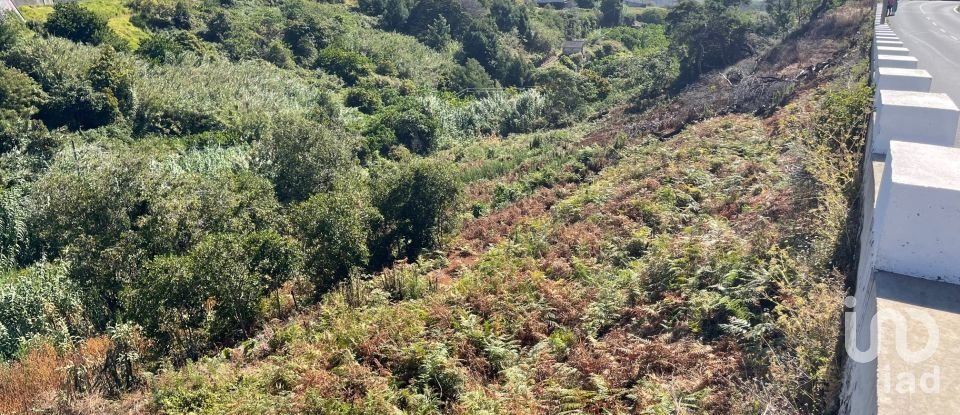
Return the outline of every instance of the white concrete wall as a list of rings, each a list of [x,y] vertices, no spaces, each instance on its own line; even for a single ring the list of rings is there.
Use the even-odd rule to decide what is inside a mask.
[[[945,146],[954,146],[958,124],[960,120],[960,110],[947,95],[939,93],[887,90],[879,90],[879,99],[876,103],[876,117],[872,151],[878,154],[887,154],[891,140],[898,140]]]
[[[914,57],[910,56],[892,55],[886,55],[878,54],[875,59],[878,67],[891,67],[912,69],[916,69],[919,61]]]
[[[875,265],[876,269],[922,278],[960,284],[960,149],[917,143],[893,141],[890,146],[877,198],[876,219],[874,223]]]
[[[882,45],[878,45],[876,49],[877,49],[878,54],[883,55],[895,55],[908,56],[910,52],[909,49],[903,47],[899,47]]]
[[[903,42],[898,40],[878,40],[874,42],[877,47],[885,46],[900,47],[904,46],[903,45]]]
[[[926,70],[918,69],[911,69],[882,67],[877,69],[876,87],[877,91],[877,102],[879,102],[879,90],[893,90],[923,92],[929,92],[932,81],[932,77]]]
[[[907,54],[892,54],[888,47],[899,48],[903,46],[895,32],[887,25],[882,3],[877,5],[871,62],[874,85],[877,89],[874,114],[869,128],[863,168],[860,250],[857,280],[854,286],[855,319],[844,324],[856,323],[856,327],[845,327],[845,336],[855,336],[858,348],[865,351],[873,341],[880,343],[881,339],[871,339],[871,321],[879,311],[877,275],[889,275],[886,271],[903,274],[908,285],[912,277],[960,283],[960,150],[953,141],[960,117],[956,104],[946,96],[928,93],[932,80],[928,72],[916,69],[918,61]],[[878,393],[882,380],[878,369],[892,364],[889,352],[869,361],[845,361],[839,414],[869,415],[903,413],[889,408],[925,408],[941,399],[937,396],[892,395],[888,392]],[[885,300],[883,307],[890,307],[891,301]],[[889,405],[891,398],[897,405]]]

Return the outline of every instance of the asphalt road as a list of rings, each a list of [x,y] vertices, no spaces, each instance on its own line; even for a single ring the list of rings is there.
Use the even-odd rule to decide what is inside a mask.
[[[0,0],[0,13],[5,13],[12,12],[18,15],[19,15],[19,13],[16,9],[12,1],[13,0]]]
[[[901,0],[895,16],[889,17],[887,21],[913,56],[918,59],[918,68],[927,70],[933,77],[931,92],[946,93],[960,106],[960,14],[955,10],[960,5],[960,1],[909,1]]]

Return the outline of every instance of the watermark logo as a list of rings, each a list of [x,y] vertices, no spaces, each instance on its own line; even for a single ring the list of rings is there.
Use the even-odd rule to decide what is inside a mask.
[[[844,312],[845,338],[845,348],[849,358],[858,363],[870,363],[878,358],[882,329],[884,339],[892,339],[896,356],[906,365],[896,365],[896,369],[887,362],[881,362],[878,368],[878,392],[906,394],[919,393],[940,393],[941,371],[939,366],[925,364],[937,351],[941,343],[940,329],[935,319],[926,311],[914,309],[894,310],[887,308],[882,309],[871,316],[858,312],[856,298],[847,296],[843,303],[848,310]],[[891,347],[888,343],[883,347]]]

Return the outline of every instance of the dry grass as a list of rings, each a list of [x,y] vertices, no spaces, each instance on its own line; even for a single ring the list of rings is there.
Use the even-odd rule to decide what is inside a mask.
[[[49,410],[68,403],[76,392],[97,392],[88,389],[95,388],[98,383],[96,376],[105,359],[111,342],[106,337],[97,337],[86,340],[75,349],[65,353],[59,352],[51,345],[45,344],[32,349],[23,357],[17,361],[0,368],[0,413],[9,414],[23,414],[45,409]]]

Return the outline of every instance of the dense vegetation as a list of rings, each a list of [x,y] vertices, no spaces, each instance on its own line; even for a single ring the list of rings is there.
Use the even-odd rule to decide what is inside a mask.
[[[619,1],[579,1],[567,11],[508,0],[361,0],[355,4],[295,0],[83,0],[22,8],[28,23],[0,16],[0,359],[0,412],[325,413],[601,413],[756,412],[764,405],[804,412],[828,411],[837,381],[836,323],[845,263],[847,221],[868,92],[851,39],[823,28],[838,21],[860,23],[859,7],[798,2],[787,20],[732,1],[682,2],[673,9],[625,9]],[[765,120],[745,105],[713,108],[704,100],[684,122],[737,111],[690,126],[665,143],[651,119],[685,102],[716,88],[711,73],[734,85],[725,72],[746,58],[773,64],[781,85],[741,100],[781,109]],[[784,39],[835,42],[829,92],[804,91],[816,78],[785,78],[792,64],[774,40],[797,29]],[[561,54],[563,39],[586,39],[584,53]]]

